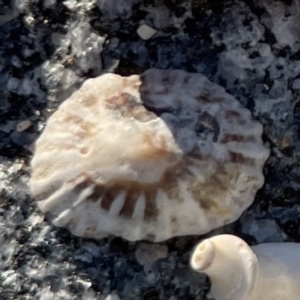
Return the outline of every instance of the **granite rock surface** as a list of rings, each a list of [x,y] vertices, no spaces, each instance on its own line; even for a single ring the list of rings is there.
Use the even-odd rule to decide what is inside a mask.
[[[174,69],[203,73],[212,81],[221,85],[253,113],[254,117],[264,125],[264,142],[272,151],[264,169],[266,183],[257,195],[254,203],[238,221],[205,236],[223,233],[236,234],[252,245],[264,242],[300,241],[299,213],[300,173],[300,4],[298,0],[278,1],[273,6],[271,0],[225,0],[221,1],[199,0],[128,0],[119,5],[110,6],[108,1],[80,0],[0,0],[0,295],[1,300],[49,299],[168,300],[210,299],[208,278],[192,271],[189,266],[190,251],[203,236],[175,238],[155,246],[143,242],[131,243],[118,238],[107,238],[97,241],[74,237],[66,230],[53,227],[39,211],[30,196],[28,185],[30,173],[29,163],[33,153],[33,143],[42,131],[48,118],[62,101],[78,88],[84,80],[109,72],[125,75],[138,74],[149,68]],[[154,37],[144,40],[136,33],[142,23],[156,29]]]

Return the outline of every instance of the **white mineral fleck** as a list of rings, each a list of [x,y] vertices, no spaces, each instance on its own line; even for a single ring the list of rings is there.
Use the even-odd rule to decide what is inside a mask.
[[[28,217],[27,222],[30,226],[34,226],[42,222],[43,222],[44,218],[44,216],[36,213],[32,213],[34,214],[31,214],[29,218]]]
[[[110,294],[104,299],[107,300],[120,300],[119,296],[117,294],[113,293],[111,294]]]
[[[28,129],[32,124],[33,123],[29,120],[26,120],[22,121],[18,123],[16,128],[17,132],[22,132]]]
[[[149,26],[145,24],[141,25],[140,26],[137,30],[138,35],[144,40],[147,40],[151,38],[155,35],[156,31],[156,30]]]
[[[104,39],[93,32],[91,27],[88,23],[84,21],[80,21],[69,29],[69,36],[71,44],[72,50],[72,55],[74,56],[76,65],[83,71],[86,72],[90,70],[94,70],[97,74],[101,71],[102,67],[101,57],[100,54],[102,50],[102,44],[104,43]]]

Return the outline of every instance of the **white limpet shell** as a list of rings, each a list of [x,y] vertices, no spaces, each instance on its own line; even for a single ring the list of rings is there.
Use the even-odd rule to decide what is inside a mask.
[[[78,91],[65,101],[49,119],[43,133],[37,141],[32,165],[31,189],[40,209],[49,215],[55,225],[68,228],[74,235],[96,238],[111,235],[120,236],[131,241],[140,240],[162,241],[175,236],[202,234],[238,219],[244,210],[251,205],[257,191],[264,183],[262,169],[270,151],[263,146],[261,137],[263,128],[260,123],[252,119],[251,113],[221,87],[210,82],[205,76],[177,70],[164,70],[150,69],[142,74],[125,77],[113,74],[106,74],[97,78],[87,80]]]
[[[211,290],[216,300],[293,300],[300,299],[300,244],[296,243],[271,243],[261,244],[251,247],[243,240],[233,235],[227,235],[225,234],[212,237],[203,241],[196,246],[191,258],[191,266],[195,271],[204,273],[210,277],[212,283]]]

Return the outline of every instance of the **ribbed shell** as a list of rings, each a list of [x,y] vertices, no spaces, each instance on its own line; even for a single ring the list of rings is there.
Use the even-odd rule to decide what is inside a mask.
[[[107,74],[86,81],[79,90],[63,103],[49,119],[44,131],[36,143],[35,154],[32,161],[31,189],[40,209],[49,215],[55,226],[67,227],[74,235],[97,238],[113,234],[132,241],[142,239],[161,242],[174,236],[202,234],[238,219],[243,211],[253,202],[256,192],[264,184],[262,169],[269,153],[261,141],[262,125],[251,118],[251,113],[221,87],[210,82],[205,76],[177,70],[161,70],[151,69],[139,76],[122,77],[114,74]]]

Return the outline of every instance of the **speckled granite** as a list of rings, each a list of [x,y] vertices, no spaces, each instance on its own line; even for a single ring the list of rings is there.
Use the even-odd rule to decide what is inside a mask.
[[[119,238],[110,238],[97,241],[76,238],[65,230],[52,227],[38,210],[30,197],[28,181],[30,175],[29,162],[32,156],[33,143],[42,130],[48,117],[64,99],[72,93],[85,79],[109,72],[125,75],[140,73],[150,67],[174,69],[179,68],[187,71],[204,73],[214,82],[222,85],[253,113],[254,117],[264,125],[264,141],[271,149],[271,155],[264,169],[266,184],[258,193],[254,204],[247,210],[239,221],[209,234],[220,233],[235,233],[251,244],[272,241],[300,241],[299,217],[300,171],[300,0],[278,1],[273,6],[270,0],[221,1],[201,0],[126,0],[126,6],[111,6],[107,0],[68,0],[64,1],[48,0],[0,0],[0,288],[0,300],[37,299],[46,300],[51,299],[169,300],[209,299],[209,283],[206,277],[193,272],[188,265],[191,249],[202,237],[176,238],[157,245],[143,242],[130,243]],[[157,30],[156,34],[147,41],[141,40],[136,31],[140,24],[147,24]]]

